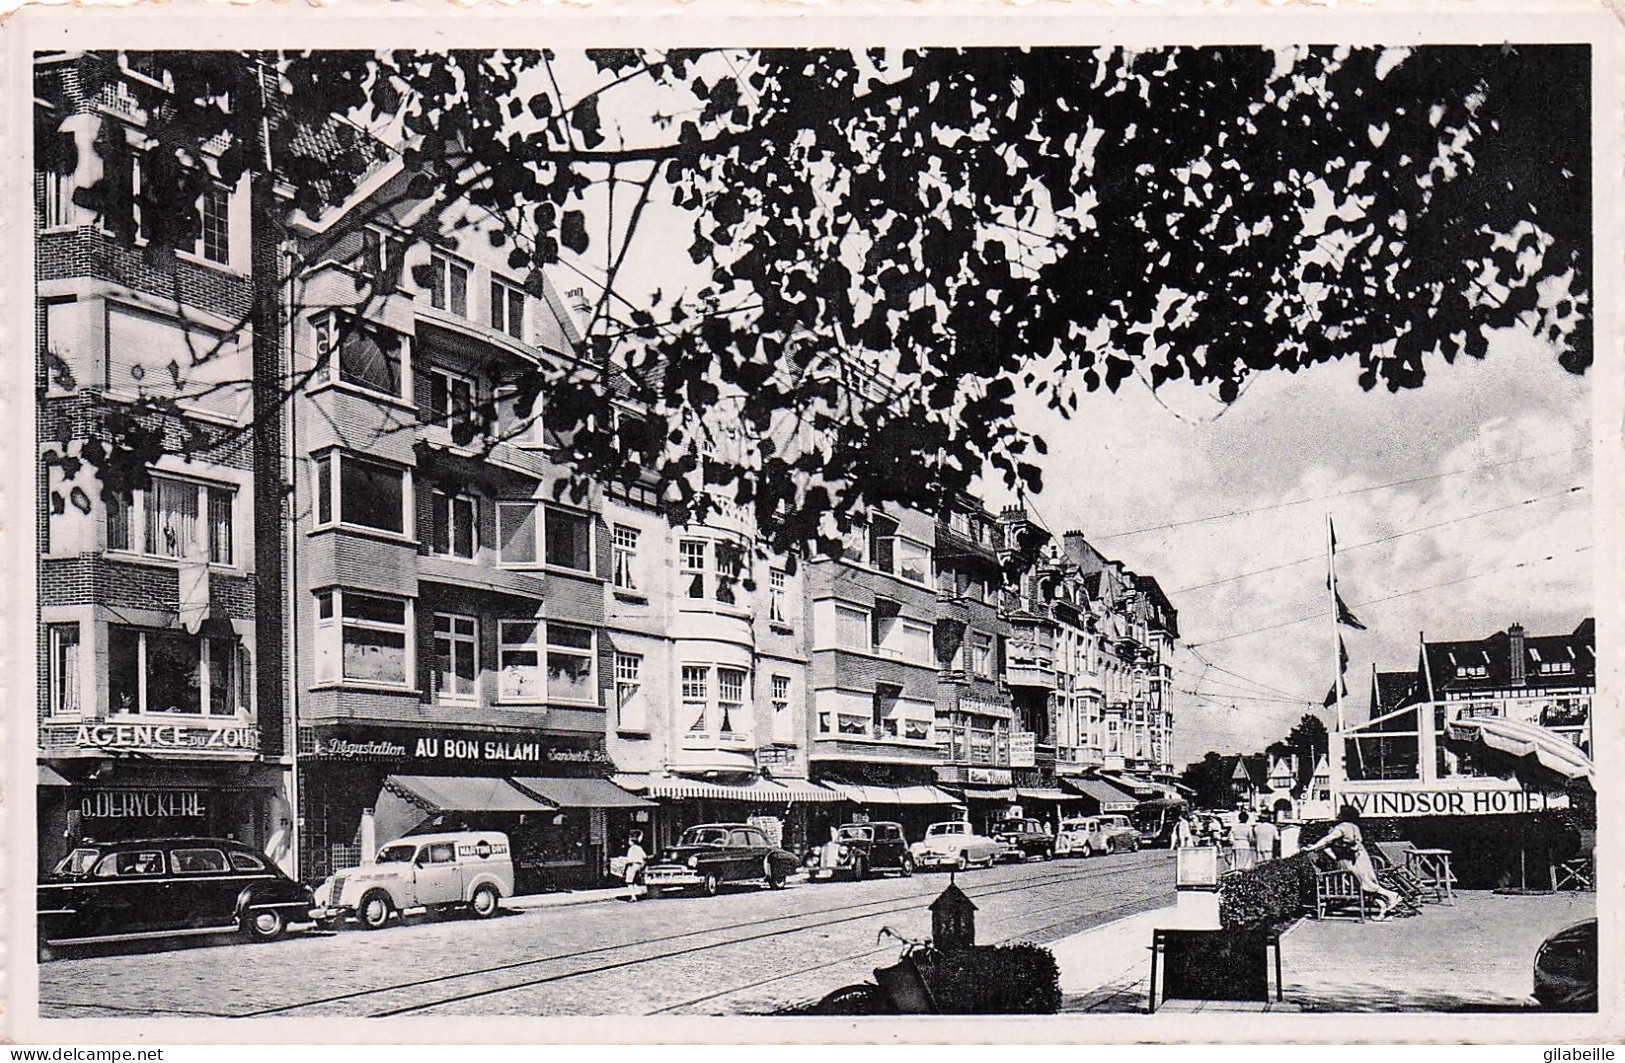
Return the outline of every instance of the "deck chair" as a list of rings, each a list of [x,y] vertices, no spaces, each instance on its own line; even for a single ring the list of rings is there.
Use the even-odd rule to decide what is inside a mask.
[[[1591,891],[1595,889],[1595,873],[1594,860],[1595,830],[1581,829],[1580,834],[1581,842],[1579,852],[1565,860],[1554,862],[1550,865],[1551,883],[1554,891],[1570,890],[1581,891]]]
[[[1397,907],[1409,914],[1420,914],[1422,901],[1429,891],[1428,887],[1408,868],[1401,862],[1396,862],[1390,852],[1384,849],[1384,845],[1391,847],[1403,846],[1408,848],[1408,843],[1368,843],[1367,847],[1379,882],[1401,898],[1401,904]]]

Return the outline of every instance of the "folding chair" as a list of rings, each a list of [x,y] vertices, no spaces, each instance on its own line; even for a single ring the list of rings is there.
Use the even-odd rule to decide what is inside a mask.
[[[1380,848],[1381,843],[1369,843],[1368,850],[1379,882],[1401,898],[1401,903],[1397,907],[1409,914],[1420,914],[1422,901],[1428,889],[1408,868],[1394,863],[1387,853]]]
[[[1580,834],[1581,842],[1579,852],[1569,858],[1549,865],[1553,890],[1593,891],[1595,887],[1594,849],[1595,843],[1595,830],[1581,829]]]

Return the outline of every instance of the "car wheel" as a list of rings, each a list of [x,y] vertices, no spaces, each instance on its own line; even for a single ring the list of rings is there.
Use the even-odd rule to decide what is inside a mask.
[[[851,871],[853,882],[863,881],[868,876],[868,869],[864,860],[860,858],[854,860]]]
[[[475,916],[482,919],[492,918],[500,911],[500,895],[494,886],[487,884],[483,884],[474,891],[470,901],[470,908]]]
[[[286,917],[280,909],[267,908],[245,912],[241,922],[242,934],[251,941],[260,942],[270,942],[282,937],[287,928]]]
[[[956,869],[961,872],[966,871],[970,868],[971,864],[967,851],[962,850],[959,854],[956,863]]]
[[[1054,858],[1055,854],[1054,849],[1051,847],[1043,850],[1040,855],[1043,861],[1048,861]]]
[[[720,891],[721,877],[715,872],[706,872],[701,883],[701,892],[708,897],[717,896]]]
[[[388,922],[393,910],[393,906],[387,894],[382,891],[375,891],[363,896],[356,910],[357,921],[366,929],[375,930],[383,928]]]
[[[778,869],[770,857],[764,857],[763,867],[765,880],[770,889],[779,890],[785,887],[786,874]]]
[[[915,864],[911,855],[905,854],[901,859],[899,866],[900,873],[904,877],[911,877],[915,871]]]

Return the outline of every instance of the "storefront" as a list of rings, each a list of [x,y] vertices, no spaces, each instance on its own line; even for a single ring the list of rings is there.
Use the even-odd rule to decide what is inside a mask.
[[[286,864],[291,811],[285,797],[286,770],[280,765],[259,760],[259,734],[254,728],[181,724],[89,723],[42,727],[37,796],[38,860],[41,869],[52,867],[77,842],[87,839],[106,841],[133,838],[197,836],[233,838],[268,852],[277,862]]]
[[[931,824],[945,820],[964,818],[966,810],[960,798],[931,784],[911,784],[887,786],[827,780],[822,784],[845,798],[841,810],[846,821],[887,821],[900,823],[908,840],[915,841],[922,839]]]
[[[306,880],[319,880],[338,868],[362,863],[379,846],[407,833],[464,829],[490,829],[508,832],[515,855],[517,887],[522,893],[602,885],[610,857],[623,850],[629,830],[648,828],[653,806],[613,785],[606,778],[610,763],[599,735],[351,725],[320,725],[301,732],[302,866]]]
[[[772,842],[798,855],[827,836],[827,826],[842,795],[821,785],[798,779],[771,780],[763,778],[693,778],[677,774],[617,774],[612,780],[621,788],[659,802],[655,831],[644,843],[651,853],[675,843],[685,828],[704,823],[747,823],[761,828]]]
[[[985,768],[952,765],[937,767],[937,777],[942,788],[957,797],[968,810],[968,819],[976,831],[986,833],[1015,808],[1019,799],[1014,784],[1011,770],[1006,768]]]

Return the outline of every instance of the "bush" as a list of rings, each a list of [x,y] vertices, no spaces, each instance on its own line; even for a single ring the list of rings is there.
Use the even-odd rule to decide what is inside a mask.
[[[1220,878],[1220,923],[1226,930],[1263,929],[1293,920],[1314,903],[1315,881],[1312,860],[1307,854],[1300,853],[1291,857],[1263,862],[1249,869],[1229,873]]]
[[[936,1003],[939,1014],[1057,1014],[1061,1001],[1058,965],[1051,950],[1032,943],[1014,943],[994,946],[976,946],[938,954],[936,961],[921,968]]]

